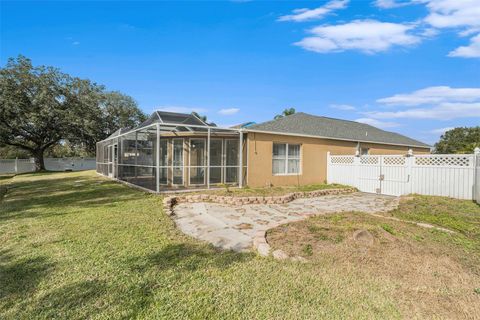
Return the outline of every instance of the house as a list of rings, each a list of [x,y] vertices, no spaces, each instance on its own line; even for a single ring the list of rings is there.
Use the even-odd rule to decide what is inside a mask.
[[[298,113],[275,120],[257,124],[251,123],[230,128],[222,128],[210,123],[206,123],[194,114],[186,114],[156,111],[149,119],[137,127],[129,130],[119,130],[106,139],[97,143],[97,172],[104,175],[156,192],[184,189],[201,189],[217,187],[225,184],[239,186],[293,185],[302,184],[321,183],[326,180],[326,166],[327,153],[352,155],[385,154],[406,154],[410,149],[415,153],[430,153],[430,146],[421,142],[399,134],[382,130],[366,124],[350,121]]]

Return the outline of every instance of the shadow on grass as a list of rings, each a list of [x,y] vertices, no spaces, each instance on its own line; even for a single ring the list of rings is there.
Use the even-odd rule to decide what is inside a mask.
[[[186,277],[190,277],[197,272],[199,277],[204,272],[206,281],[210,272],[215,269],[224,270],[230,268],[236,264],[243,263],[250,261],[256,256],[252,253],[240,253],[232,251],[224,251],[205,244],[185,243],[169,244],[159,251],[149,255],[139,256],[132,259],[128,264],[133,272],[137,273],[141,276],[149,273],[149,277],[138,283],[135,288],[131,291],[131,295],[136,297],[135,302],[131,307],[127,318],[137,318],[150,304],[154,302],[154,295],[163,284],[160,284],[165,276],[163,272],[173,271],[177,280]]]
[[[225,269],[229,267],[234,263],[245,262],[253,259],[254,255],[250,253],[240,253],[232,251],[225,251],[211,247],[205,244],[181,243],[166,246],[163,250],[148,256],[143,256],[136,259],[136,261],[132,261],[132,269],[139,272],[143,272],[152,268],[160,271],[164,270],[173,269],[180,271],[194,271],[201,268],[214,268]]]
[[[13,195],[8,200],[4,199],[4,210],[0,211],[0,220],[19,219],[37,217],[46,217],[63,215],[68,213],[75,212],[75,206],[79,209],[114,206],[121,202],[136,200],[147,195],[142,192],[137,190],[133,190],[113,181],[104,180],[100,178],[75,176],[66,178],[50,179],[34,181],[27,181],[13,182],[8,191]]]
[[[53,290],[49,290],[47,294],[36,300],[34,309],[37,310],[41,318],[52,319],[56,318],[63,319],[83,319],[90,318],[94,315],[101,312],[105,306],[93,302],[107,293],[107,286],[103,281],[97,280],[85,280],[66,285]]]
[[[47,258],[42,256],[19,259],[15,259],[15,256],[8,250],[2,250],[0,253],[0,300],[7,299],[14,299],[28,294],[34,290],[38,284],[49,272],[53,265]]]

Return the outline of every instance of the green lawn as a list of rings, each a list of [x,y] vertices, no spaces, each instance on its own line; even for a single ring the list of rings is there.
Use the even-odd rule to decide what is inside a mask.
[[[403,318],[405,314],[393,283],[357,268],[338,268],[328,261],[307,263],[283,262],[258,257],[254,254],[222,252],[184,235],[175,228],[171,219],[162,213],[161,197],[139,191],[100,177],[91,171],[86,172],[27,174],[0,180],[0,185],[8,184],[8,191],[0,204],[0,319],[43,319],[128,318],[203,319],[207,318],[228,319],[266,319],[319,318],[340,319],[347,318],[370,319]],[[478,215],[467,222],[467,226],[478,223]],[[480,295],[472,293],[472,302],[479,302]],[[467,236],[478,235],[475,230]]]

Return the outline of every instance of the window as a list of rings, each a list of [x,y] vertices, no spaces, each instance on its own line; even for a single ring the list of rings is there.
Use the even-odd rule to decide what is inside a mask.
[[[300,174],[300,144],[290,144],[274,143],[273,145],[272,168],[272,172],[274,175],[291,174]]]

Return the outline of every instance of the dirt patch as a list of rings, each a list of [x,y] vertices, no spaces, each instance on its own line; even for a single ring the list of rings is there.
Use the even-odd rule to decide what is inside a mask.
[[[374,238],[372,234],[366,230],[358,230],[353,233],[353,240],[358,244],[363,246],[370,247],[374,244]]]
[[[253,227],[253,225],[248,223],[242,223],[237,225],[236,224],[235,228],[241,230],[245,230],[252,229]]]
[[[475,291],[480,285],[480,256],[479,252],[467,253],[460,247],[455,244],[459,236],[396,221],[390,221],[386,223],[384,219],[359,213],[343,213],[317,217],[272,229],[267,234],[267,239],[273,250],[282,250],[290,256],[300,256],[306,258],[313,264],[318,264],[319,268],[337,268],[351,274],[354,279],[351,290],[362,285],[362,279],[373,279],[380,282],[385,289],[385,294],[390,295],[393,300],[398,302],[397,306],[405,318],[473,318],[480,313],[480,295]]]

